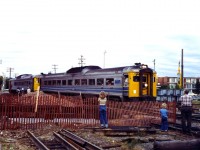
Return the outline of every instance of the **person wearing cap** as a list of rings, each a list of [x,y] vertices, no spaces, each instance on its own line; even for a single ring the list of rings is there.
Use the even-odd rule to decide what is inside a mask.
[[[166,103],[162,103],[160,111],[161,121],[161,131],[168,131],[168,115],[167,104]]]
[[[181,109],[180,107],[181,113],[182,121],[181,119],[182,125],[182,129],[183,133],[187,133],[186,132],[190,133],[191,129],[191,125],[192,109],[192,96],[188,95],[189,91],[187,90],[185,90],[184,93],[185,94],[181,96],[179,100],[181,104]],[[187,125],[186,127],[186,123],[187,121]]]
[[[100,119],[100,123],[102,128],[108,128],[108,124],[107,117],[106,112],[107,114],[106,108],[107,110],[106,103],[107,102],[106,93],[103,91],[101,91],[99,95],[98,101],[99,103]]]

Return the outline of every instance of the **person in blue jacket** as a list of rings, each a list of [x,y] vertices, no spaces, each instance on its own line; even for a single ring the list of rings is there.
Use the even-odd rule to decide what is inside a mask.
[[[162,103],[160,111],[161,121],[161,131],[168,131],[168,115],[167,104],[166,103]]]

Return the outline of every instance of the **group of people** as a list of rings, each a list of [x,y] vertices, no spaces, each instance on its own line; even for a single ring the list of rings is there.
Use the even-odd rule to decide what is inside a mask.
[[[23,95],[25,93],[29,94],[31,91],[31,90],[28,86],[26,92],[23,87],[21,89],[18,87],[16,91],[18,94],[19,95]]]
[[[178,101],[179,107],[180,107],[181,115],[182,132],[185,133],[190,133],[191,131],[191,125],[192,109],[192,96],[188,95],[189,91],[187,90],[185,90],[184,92],[184,96],[183,94]],[[166,103],[162,103],[160,111],[161,119],[161,131],[168,131],[168,114],[167,105]]]
[[[181,121],[182,125],[182,129],[183,133],[190,133],[191,131],[191,126],[192,108],[192,98],[189,94],[188,96],[189,91],[185,90],[184,92],[184,96],[183,94],[178,101],[180,104],[181,115],[182,119]],[[107,103],[106,93],[103,91],[101,91],[99,95],[98,102],[99,102],[100,120],[100,124],[102,128],[108,128],[108,122],[106,114],[106,101]],[[166,103],[162,103],[160,111],[161,123],[161,131],[168,131],[168,114],[167,105]]]

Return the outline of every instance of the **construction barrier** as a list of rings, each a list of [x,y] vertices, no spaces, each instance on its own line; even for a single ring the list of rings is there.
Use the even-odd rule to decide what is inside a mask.
[[[38,96],[33,94],[27,94],[22,96],[16,95],[0,95],[0,130],[11,129],[35,129],[42,128],[48,124],[53,123],[61,127],[66,128],[75,129],[87,127],[96,127],[100,126],[99,119],[99,107],[98,102],[96,97],[82,99],[80,96],[74,96],[74,97],[55,95],[49,95],[43,94]],[[137,127],[149,126],[153,123],[160,123],[160,114],[161,102],[150,101],[134,102],[124,102],[108,101],[107,106],[107,114],[109,126],[139,126]],[[168,109],[169,113],[169,122],[175,123],[176,119],[176,102],[167,102]]]

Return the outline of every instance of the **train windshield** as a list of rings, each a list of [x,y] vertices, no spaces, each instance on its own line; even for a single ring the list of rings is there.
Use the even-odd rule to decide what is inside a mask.
[[[133,79],[134,82],[139,82],[140,81],[140,77],[138,76],[134,76]],[[147,80],[146,81],[146,76],[143,76],[142,78],[142,82],[146,82]]]

